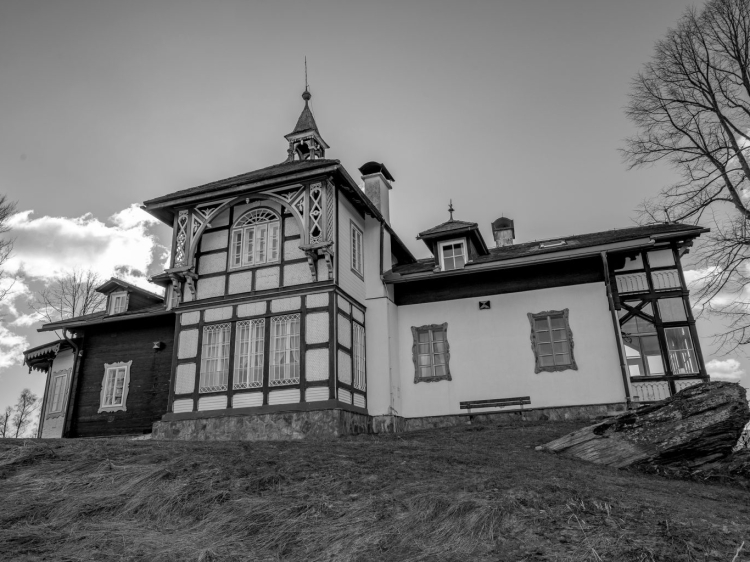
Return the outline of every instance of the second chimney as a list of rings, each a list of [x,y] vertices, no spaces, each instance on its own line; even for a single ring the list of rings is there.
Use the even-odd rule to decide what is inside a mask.
[[[515,237],[514,226],[514,221],[511,219],[502,217],[492,222],[492,231],[496,246],[497,247],[512,245]]]
[[[390,224],[389,207],[389,192],[392,188],[391,183],[395,181],[384,164],[372,161],[365,164],[359,168],[365,187],[365,194],[381,213],[388,224]]]

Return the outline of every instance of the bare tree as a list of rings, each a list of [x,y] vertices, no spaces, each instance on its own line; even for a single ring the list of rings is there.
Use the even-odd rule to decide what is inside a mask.
[[[106,296],[95,290],[103,282],[98,274],[89,269],[75,269],[68,273],[55,279],[50,285],[35,293],[33,301],[29,303],[30,307],[38,313],[46,322],[53,322],[70,318],[94,313],[102,310],[106,302]]]
[[[34,414],[38,408],[38,397],[28,389],[23,389],[13,410],[13,414],[12,423],[14,431],[14,438],[22,437],[25,431],[32,422]]]
[[[8,238],[0,238],[0,302],[6,297],[12,288],[13,282],[7,285],[1,282],[8,277],[8,273],[4,271],[3,266],[10,257],[13,247],[13,240]],[[8,200],[6,195],[0,193],[0,236],[9,232],[10,228],[8,222],[11,216],[15,213],[16,203]]]
[[[699,266],[705,272],[697,294],[701,310],[730,317],[730,327],[720,338],[725,349],[750,342],[750,303],[743,293],[748,287],[747,267],[750,263],[750,127],[750,3],[746,0],[709,0],[701,11],[691,8],[657,45],[652,59],[634,80],[626,114],[638,128],[638,133],[626,141],[625,156],[632,168],[665,160],[679,172],[681,180],[662,190],[659,196],[645,202],[640,210],[640,222],[673,221],[711,225],[712,231],[698,249]],[[729,293],[733,298],[716,298]]]
[[[0,438],[4,438],[9,437],[12,430],[12,423],[13,407],[7,406],[4,412],[0,416]]]

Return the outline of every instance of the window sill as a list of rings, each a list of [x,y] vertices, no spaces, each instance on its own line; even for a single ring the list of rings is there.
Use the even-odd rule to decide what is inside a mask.
[[[116,406],[100,406],[100,407],[97,413],[111,413],[119,411],[127,411],[127,409],[125,405],[118,405]]]

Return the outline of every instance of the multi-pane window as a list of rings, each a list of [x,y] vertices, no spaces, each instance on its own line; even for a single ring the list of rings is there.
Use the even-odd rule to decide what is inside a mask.
[[[354,387],[360,390],[365,390],[366,386],[365,347],[365,331],[364,327],[354,321],[353,326],[353,352],[354,374]]]
[[[122,292],[120,293],[115,293],[111,294],[110,299],[110,314],[118,314],[126,311],[127,303],[127,292]]]
[[[229,362],[230,324],[204,326],[203,333],[199,392],[214,392],[227,390],[228,382]]]
[[[100,396],[100,406],[98,412],[111,411],[126,410],[126,402],[129,384],[130,368],[132,361],[109,364],[105,364],[105,372],[102,384]]]
[[[269,386],[276,386],[298,384],[300,380],[300,314],[291,314],[283,316],[271,318],[271,336],[270,347],[271,359],[269,375]]]
[[[415,365],[415,382],[428,382],[442,380],[451,380],[449,365],[449,347],[447,339],[447,323],[439,325],[433,325],[417,327],[411,327],[414,340],[413,349],[413,358]]]
[[[260,388],[263,382],[265,319],[256,319],[254,320],[242,321],[237,323],[233,389]]]
[[[268,209],[255,209],[242,216],[235,224],[232,231],[231,248],[231,268],[278,262],[280,258],[280,219],[274,212]]]
[[[351,226],[351,269],[360,275],[363,275],[363,233],[352,221]]]
[[[528,315],[532,329],[532,348],[535,354],[536,363],[535,372],[550,371],[559,371],[569,369],[578,370],[573,355],[572,334],[568,321],[568,309],[561,311],[551,311]]]
[[[699,373],[698,363],[689,329],[686,325],[685,327],[664,328],[670,364],[673,374],[677,375],[692,374]]]
[[[634,377],[639,376],[662,376],[665,372],[656,326],[650,321],[640,316],[633,316],[622,324],[621,328],[625,353],[630,375]],[[641,309],[642,314],[653,315],[652,306],[648,304]]]
[[[445,271],[463,268],[466,262],[465,242],[462,240],[455,240],[440,243],[439,245],[440,259],[443,271]]]
[[[51,386],[50,403],[48,414],[57,413],[62,412],[65,395],[67,380],[67,369],[53,374]]]

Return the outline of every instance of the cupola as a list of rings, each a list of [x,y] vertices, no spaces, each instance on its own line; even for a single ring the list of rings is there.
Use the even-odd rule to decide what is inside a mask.
[[[321,136],[309,105],[311,94],[306,88],[302,95],[305,105],[294,129],[291,133],[285,136],[289,144],[287,162],[323,158],[325,155],[325,150],[330,148]]]

